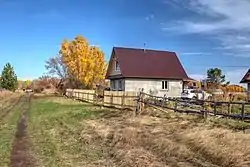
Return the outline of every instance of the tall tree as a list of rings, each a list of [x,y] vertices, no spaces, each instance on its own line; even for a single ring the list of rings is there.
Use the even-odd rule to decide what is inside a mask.
[[[90,46],[86,39],[81,36],[76,36],[72,41],[68,41],[66,40],[62,42],[61,48],[59,53],[62,55],[62,60],[66,67],[66,69],[69,75],[73,78],[81,82],[87,88],[93,88],[94,85],[104,79],[105,70],[104,55],[104,54],[99,48]]]
[[[208,70],[207,71],[207,81],[217,87],[218,86],[224,83],[225,83],[225,75],[222,74],[222,70],[218,68],[212,68]],[[228,82],[225,84],[229,84],[229,82]]]
[[[14,91],[17,89],[18,84],[17,77],[15,73],[13,68],[10,63],[7,63],[4,67],[2,72],[1,79],[0,83],[2,88],[9,90]]]

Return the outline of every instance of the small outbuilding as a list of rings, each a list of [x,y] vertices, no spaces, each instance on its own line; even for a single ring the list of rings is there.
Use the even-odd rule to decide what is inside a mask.
[[[249,102],[250,100],[250,68],[247,73],[245,75],[240,82],[240,83],[244,83],[247,84],[247,97]]]

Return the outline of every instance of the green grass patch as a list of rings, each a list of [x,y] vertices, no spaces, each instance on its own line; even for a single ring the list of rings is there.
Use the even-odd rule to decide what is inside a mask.
[[[32,101],[31,108],[29,116],[29,122],[28,131],[31,138],[33,147],[33,151],[36,155],[38,162],[42,166],[58,166],[62,167],[67,166],[86,166],[86,164],[97,161],[102,158],[103,154],[102,149],[100,144],[91,144],[87,143],[82,140],[82,134],[86,129],[85,125],[85,121],[97,118],[101,112],[86,104],[74,102],[70,100],[60,101],[57,97],[53,98],[49,97],[51,98],[36,99]]]
[[[19,109],[20,105],[17,105],[4,119],[0,121],[0,166],[2,167],[9,166],[10,162],[10,158],[12,146],[12,143],[15,136],[16,129],[18,118],[19,120],[20,113]]]

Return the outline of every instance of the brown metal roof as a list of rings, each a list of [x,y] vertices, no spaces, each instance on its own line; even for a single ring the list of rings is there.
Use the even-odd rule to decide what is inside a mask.
[[[247,73],[245,75],[240,82],[241,83],[250,83],[250,68]]]
[[[188,79],[188,77],[186,73],[177,56],[176,53],[167,51],[146,50],[142,49],[128,48],[115,47],[114,46],[113,51],[111,58],[115,55],[117,58],[118,62],[120,66],[121,73],[123,77],[142,78],[146,78],[177,79]],[[107,73],[107,78],[109,78],[109,70]]]

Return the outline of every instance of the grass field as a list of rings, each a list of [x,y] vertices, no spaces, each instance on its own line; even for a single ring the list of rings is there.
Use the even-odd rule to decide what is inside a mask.
[[[128,111],[120,111],[108,109],[101,110],[97,107],[60,98],[49,97],[49,98],[35,99],[32,104],[29,120],[29,135],[31,138],[34,152],[38,161],[41,166],[119,166],[123,167],[136,166],[212,166],[250,166],[250,134],[245,134],[242,132],[235,132],[232,128],[247,125],[234,121],[221,122],[217,120],[211,120],[205,123],[201,118],[191,116],[171,114],[160,114],[157,112],[151,112],[143,116],[136,118],[131,117],[132,113]]]
[[[33,98],[27,121],[28,128],[29,150],[33,156],[36,162],[34,166],[49,167],[130,167],[138,166],[139,167],[158,167],[171,166],[175,167],[198,166],[210,167],[217,166],[250,166],[250,134],[237,130],[243,127],[249,126],[249,124],[225,119],[209,119],[205,122],[199,117],[182,114],[176,114],[171,112],[165,113],[152,109],[140,116],[134,118],[132,111],[121,111],[113,109],[100,109],[89,104],[81,103],[72,100],[56,97],[41,97]],[[11,147],[17,120],[19,116],[18,105],[5,119],[1,124],[0,135],[0,166],[8,166]]]

